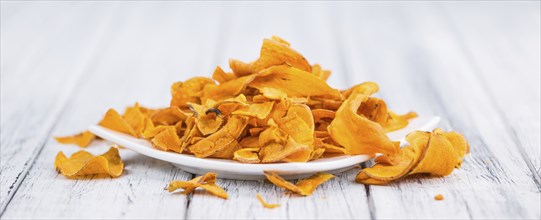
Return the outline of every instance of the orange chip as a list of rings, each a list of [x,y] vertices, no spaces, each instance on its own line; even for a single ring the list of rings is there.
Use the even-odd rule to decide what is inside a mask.
[[[263,198],[258,194],[256,194],[256,196],[257,198],[264,208],[268,208],[271,209],[276,208],[280,206],[280,204],[273,204],[265,202]]]
[[[372,167],[363,169],[356,177],[356,181],[365,184],[386,184],[406,176],[418,173],[427,173],[436,176],[448,176],[462,161],[463,155],[462,153],[468,144],[460,134],[453,132],[445,133],[439,128],[431,132],[424,132],[418,131],[410,133],[406,138],[410,146],[402,148],[398,154],[381,156],[375,159],[376,164]],[[446,137],[451,137],[451,141]]]
[[[240,162],[245,163],[259,163],[260,161],[259,157],[258,156],[258,152],[260,148],[242,148],[244,149],[240,149],[234,152],[234,159]]]
[[[237,76],[243,76],[258,72],[269,67],[274,66],[285,64],[289,65],[293,67],[307,72],[311,72],[311,67],[304,57],[296,51],[291,48],[288,42],[278,37],[275,36],[270,39],[264,39],[262,47],[260,53],[259,59],[251,63],[245,63],[234,59],[230,60],[230,67]]]
[[[265,119],[270,113],[273,108],[274,104],[274,102],[270,101],[271,102],[258,103],[244,106],[240,106],[238,109],[231,113],[234,115],[241,115],[259,118],[260,119]]]
[[[212,78],[220,83],[224,83],[226,82],[234,79],[237,78],[234,74],[229,73],[225,73],[221,67],[217,66],[212,76]]]
[[[377,153],[394,154],[398,152],[400,143],[391,141],[387,136],[385,130],[378,124],[361,115],[357,115],[357,110],[360,106],[362,102],[366,101],[370,95],[378,91],[378,85],[369,81],[356,87],[338,110],[334,119],[328,127],[328,130],[332,139],[344,147],[347,153],[352,155]]]
[[[121,159],[117,148],[112,147],[105,153],[98,156],[94,156],[88,152],[84,151],[79,151],[75,153],[69,158],[66,157],[62,151],[58,153],[55,159],[55,169],[63,175],[70,178],[75,178],[87,175],[100,174],[106,174],[112,177],[117,177],[121,175],[123,171],[124,165]]]
[[[156,125],[173,125],[179,122],[180,121],[185,121],[189,115],[181,110],[179,107],[175,106],[171,106],[171,107],[163,109],[157,111],[151,116],[152,122]],[[189,105],[186,103],[182,105]]]
[[[255,79],[248,84],[248,86],[258,89],[263,95],[271,99],[282,99],[286,97],[302,97],[315,96],[328,97],[336,99],[340,99],[341,96],[338,90],[332,88],[321,79],[309,73],[299,69],[285,65],[278,66],[273,66],[263,70],[259,74]]]
[[[195,156],[200,157],[207,157],[222,149],[227,146],[232,142],[236,141],[239,136],[243,133],[248,121],[246,116],[233,115],[229,119],[225,125],[221,129],[207,137],[188,147],[188,148]]]
[[[316,187],[329,180],[335,177],[334,175],[326,173],[317,173],[313,175],[308,178],[301,180],[296,184],[292,184],[292,183],[285,180],[276,173],[269,171],[265,171],[264,173],[268,180],[277,186],[288,190],[301,195],[306,196],[312,194]]]
[[[118,114],[118,112],[113,109],[109,109],[106,113],[104,117],[99,123],[101,126],[120,132],[136,137],[138,136],[135,131],[127,121],[122,117]]]
[[[185,181],[175,180],[170,182],[167,188],[168,192],[173,192],[180,188],[184,190],[181,194],[188,194],[193,192],[196,188],[200,187],[204,189],[212,194],[224,199],[228,198],[227,192],[217,185],[215,184],[217,175],[211,172],[209,172],[201,176],[197,177],[189,181]]]
[[[176,129],[174,126],[163,126],[163,130],[158,133],[152,140],[152,143],[159,149],[165,151],[171,150],[172,151],[178,152],[182,152],[181,142],[177,134]]]
[[[57,137],[55,137],[56,141],[63,144],[75,144],[81,147],[86,147],[96,138],[94,134],[88,131],[84,131],[84,132],[71,136]]]
[[[172,99],[171,100],[170,106],[187,107],[187,103],[196,103],[201,104],[201,93],[204,88],[208,85],[215,85],[214,80],[206,77],[195,77],[183,82],[178,82],[173,84],[171,88]]]
[[[145,118],[148,117],[141,110],[138,103],[134,103],[136,104],[132,107],[128,107],[125,111],[123,115],[123,117],[127,123],[131,126],[138,137],[142,136],[142,134],[144,131],[146,123]]]

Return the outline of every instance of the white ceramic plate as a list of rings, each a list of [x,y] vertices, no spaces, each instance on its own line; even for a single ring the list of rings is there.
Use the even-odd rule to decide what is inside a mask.
[[[192,155],[161,151],[153,147],[149,141],[137,138],[99,126],[95,125],[88,128],[93,133],[102,138],[147,156],[169,162],[187,172],[201,175],[209,171],[216,172],[220,178],[244,180],[251,180],[264,179],[263,170],[274,170],[286,179],[294,179],[303,178],[317,172],[339,173],[348,170],[361,163],[371,159],[369,155],[343,156],[328,158],[324,158],[304,163],[283,163],[261,164],[245,164],[230,160],[210,158],[198,158]],[[431,130],[435,128],[440,121],[440,117],[420,117],[410,121],[408,127],[387,134],[391,140],[401,141],[404,145],[406,133],[416,130]]]

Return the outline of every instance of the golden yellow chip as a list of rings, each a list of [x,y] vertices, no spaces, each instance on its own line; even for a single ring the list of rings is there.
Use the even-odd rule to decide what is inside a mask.
[[[271,209],[276,208],[280,206],[280,204],[274,204],[268,203],[258,194],[256,194],[256,198],[257,198],[264,208],[268,208]]]
[[[274,66],[285,64],[289,65],[293,67],[307,72],[311,72],[311,67],[304,57],[299,53],[291,48],[288,42],[278,37],[275,36],[270,39],[265,39],[262,46],[259,59],[251,63],[244,63],[244,62],[232,59],[230,61],[230,67],[237,76],[243,76],[258,72],[269,67]]]
[[[88,131],[84,131],[84,132],[71,136],[57,137],[55,137],[56,141],[63,144],[75,144],[81,147],[86,147],[96,138],[94,134]]]
[[[363,169],[356,177],[356,181],[365,184],[385,184],[399,179],[405,176],[420,173],[426,173],[436,176],[448,176],[454,169],[460,165],[469,145],[461,135],[455,132],[444,133],[439,127],[432,132],[426,132],[416,131],[407,135],[406,139],[410,145],[401,149],[398,154],[381,156],[375,159],[376,164],[372,167]]]
[[[168,192],[173,192],[181,188],[184,190],[181,194],[188,194],[193,192],[196,188],[200,187],[204,189],[214,195],[224,199],[228,198],[228,193],[216,184],[217,173],[208,172],[202,176],[199,176],[189,181],[185,181],[175,180],[170,182],[167,188]]]
[[[315,96],[328,97],[336,99],[340,99],[341,96],[338,90],[332,88],[323,80],[309,73],[299,69],[285,65],[281,65],[279,66],[273,66],[261,71],[254,80],[249,83],[248,86],[258,89],[264,96],[273,99],[282,99],[288,97],[304,97]]]
[[[58,153],[55,159],[55,169],[63,175],[70,178],[75,178],[88,175],[99,174],[106,174],[112,177],[117,177],[121,175],[123,171],[124,165],[121,159],[117,148],[111,147],[107,152],[101,155],[95,156],[85,151],[79,151],[75,153],[69,158],[66,157],[62,151]]]
[[[317,173],[313,175],[308,178],[301,180],[296,184],[292,184],[292,183],[285,180],[276,173],[275,172],[265,171],[264,173],[268,180],[277,186],[288,190],[301,195],[306,196],[312,194],[316,187],[329,180],[335,177],[334,175],[326,173]]]
[[[259,157],[258,156],[258,152],[260,148],[242,148],[244,149],[240,149],[234,152],[234,159],[240,162],[245,163],[259,163],[260,161]]]
[[[377,153],[390,154],[394,154],[398,152],[400,143],[391,141],[387,136],[385,131],[380,125],[357,113],[361,103],[367,101],[370,95],[378,91],[378,87],[377,84],[370,82],[366,82],[355,87],[349,96],[339,108],[334,119],[328,127],[328,130],[332,139],[344,147],[347,153],[352,155]]]
[[[179,154],[183,150],[181,146],[182,144],[180,140],[176,131],[176,128],[173,126],[163,126],[163,130],[161,131],[155,136],[151,140],[155,147],[156,147],[161,150],[166,151],[171,150],[169,151],[179,152]]]
[[[117,111],[113,109],[109,109],[106,113],[104,117],[99,123],[101,126],[120,132],[136,137],[138,136],[135,131],[131,126],[124,118],[119,115]]]

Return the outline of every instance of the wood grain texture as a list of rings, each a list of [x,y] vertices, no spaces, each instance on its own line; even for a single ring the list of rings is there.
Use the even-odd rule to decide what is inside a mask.
[[[133,1],[125,2],[2,2],[1,27],[1,164],[0,213],[2,219],[21,218],[93,218],[264,219],[273,218],[304,219],[455,218],[515,218],[541,219],[540,166],[540,56],[540,2],[335,2],[161,2]],[[410,178],[385,186],[366,186],[352,181],[359,169],[345,172],[320,187],[309,198],[291,195],[265,181],[248,181],[218,180],[231,197],[225,201],[200,190],[189,196],[168,193],[162,189],[172,179],[186,180],[195,177],[169,164],[121,149],[121,155],[126,165],[125,173],[117,179],[93,177],[71,181],[53,170],[53,161],[58,150],[70,155],[80,148],[57,144],[51,136],[75,133],[98,121],[109,106],[120,110],[136,102],[149,107],[168,106],[170,83],[199,75],[210,76],[217,64],[227,69],[228,57],[249,61],[257,57],[262,39],[276,34],[287,40],[309,60],[333,71],[329,83],[334,87],[345,88],[364,81],[376,81],[382,89],[377,95],[387,100],[391,108],[399,113],[414,110],[423,115],[440,115],[443,119],[442,127],[464,133],[472,145],[472,151],[461,168],[446,178]],[[264,209],[255,197],[258,192],[269,202],[282,204],[278,209]],[[93,153],[105,152],[110,144],[100,140],[86,149]],[[434,201],[435,194],[443,194],[446,200]]]
[[[461,169],[456,171],[450,177],[440,178],[408,179],[388,187],[370,186],[370,195],[375,204],[375,217],[380,218],[416,218],[420,216],[428,218],[539,218],[540,193],[534,180],[528,177],[531,173],[521,155],[520,150],[513,142],[512,133],[507,132],[507,128],[498,111],[498,106],[491,102],[491,95],[484,91],[476,74],[479,74],[460,45],[459,38],[449,30],[449,24],[433,5],[419,4],[405,4],[397,10],[394,5],[379,10],[370,7],[361,13],[356,10],[341,15],[352,15],[347,20],[365,20],[366,27],[359,27],[357,32],[347,30],[341,33],[357,33],[347,43],[352,48],[349,52],[354,72],[366,72],[367,77],[382,83],[382,94],[392,105],[397,103],[400,110],[406,105],[413,106],[422,114],[436,114],[444,117],[443,127],[453,129],[463,133],[468,137],[472,146],[472,152]],[[440,193],[446,196],[444,202],[433,201],[433,196]],[[377,51],[386,51],[390,54],[379,53],[380,57],[370,59]],[[374,44],[383,38],[392,44]],[[352,60],[365,60],[365,63],[357,64]],[[449,13],[459,13],[461,6]],[[415,89],[404,89],[404,83]],[[410,206],[400,206],[410,200]],[[393,65],[382,65],[381,62],[389,63]]]
[[[111,27],[100,51],[94,54],[101,57],[85,70],[84,82],[78,85],[77,91],[73,93],[67,106],[52,132],[53,135],[65,135],[85,129],[89,124],[95,124],[109,107],[114,107],[121,111],[138,100],[142,103],[153,106],[167,105],[170,82],[191,76],[178,74],[179,70],[185,73],[196,73],[204,69],[198,60],[203,60],[203,56],[213,53],[214,47],[205,43],[215,41],[217,19],[209,19],[200,23],[208,28],[196,30],[192,29],[193,35],[185,36],[181,33],[190,27],[191,21],[181,18],[185,16],[199,18],[203,18],[215,12],[210,9],[204,13],[196,10],[199,6],[184,5],[180,8],[154,7],[144,2],[121,7],[109,21]],[[125,174],[116,179],[96,179],[70,180],[56,173],[52,166],[56,152],[63,151],[69,155],[78,150],[75,146],[59,145],[49,135],[45,146],[4,213],[3,218],[88,218],[151,218],[157,216],[161,218],[183,218],[187,201],[185,197],[180,195],[171,195],[163,189],[170,180],[177,179],[189,180],[192,175],[185,173],[168,163],[148,158],[122,149],[121,154],[126,165]],[[109,144],[99,143],[86,149],[93,153],[101,153],[107,150]],[[195,57],[178,51],[200,51]],[[139,15],[146,12],[152,20]],[[184,65],[179,68],[177,60]],[[203,70],[211,72],[211,68]]]
[[[15,4],[2,2],[1,93],[1,140],[0,149],[1,163],[0,214],[32,166],[33,162],[40,153],[45,141],[50,138],[50,130],[57,122],[64,107],[69,100],[70,95],[89,64],[95,51],[99,46],[110,11],[101,9],[94,13],[90,12],[97,9],[91,5],[85,8],[71,7],[67,4],[60,4],[56,7],[47,3],[19,3]],[[62,13],[58,12],[67,8],[72,9]],[[60,31],[65,34],[57,35]],[[87,24],[86,28],[80,25]]]

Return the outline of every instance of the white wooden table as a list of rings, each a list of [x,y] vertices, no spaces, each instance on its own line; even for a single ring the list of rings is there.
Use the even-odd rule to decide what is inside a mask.
[[[415,2],[411,1],[363,2],[260,2],[151,2],[147,1],[93,2],[32,1],[28,2],[1,1],[1,169],[0,210],[2,218],[167,218],[183,219],[232,218],[375,218],[460,218],[518,218],[541,219],[540,66],[540,1],[504,2]],[[268,182],[218,180],[231,197],[227,201],[202,192],[187,196],[168,193],[162,189],[168,181],[175,179],[187,180],[194,177],[166,163],[123,150],[121,155],[126,165],[125,172],[120,178],[69,180],[53,170],[54,157],[60,150],[68,154],[81,150],[76,146],[60,145],[52,139],[52,135],[65,135],[80,131],[97,122],[109,107],[121,109],[138,101],[146,106],[159,107],[169,104],[169,84],[198,75],[210,76],[216,65],[227,68],[228,57],[249,61],[257,58],[263,37],[282,36],[312,62],[316,62],[334,71],[329,83],[336,87],[345,88],[370,79],[381,85],[380,95],[398,112],[414,110],[423,115],[439,115],[443,117],[442,128],[460,131],[470,140],[472,151],[461,168],[446,178],[411,178],[386,186],[366,186],[352,181],[358,170],[348,171],[321,186],[311,197],[290,196]],[[259,192],[269,201],[282,204],[278,209],[264,209],[254,197]],[[94,153],[105,152],[108,143],[99,142],[86,149]],[[446,200],[434,201],[435,194],[443,194]]]

